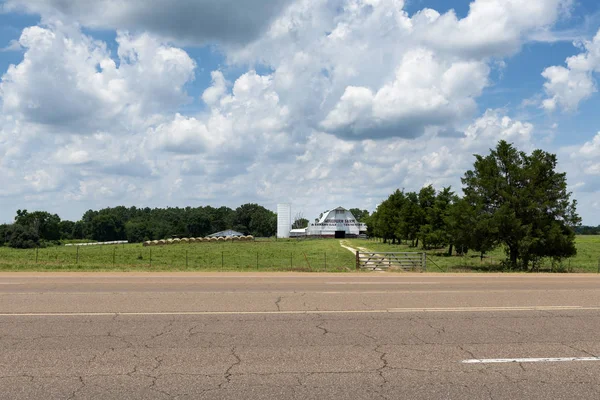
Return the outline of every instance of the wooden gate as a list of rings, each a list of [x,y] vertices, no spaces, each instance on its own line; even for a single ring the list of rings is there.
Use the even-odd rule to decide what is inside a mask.
[[[380,270],[395,269],[409,271],[426,271],[426,264],[427,258],[426,253],[408,252],[370,252],[356,251],[356,266],[357,270],[363,269],[374,270]]]

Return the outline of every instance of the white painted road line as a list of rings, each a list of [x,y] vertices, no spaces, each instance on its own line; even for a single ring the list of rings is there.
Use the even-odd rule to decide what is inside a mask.
[[[600,310],[600,307],[563,306],[513,306],[511,307],[459,307],[437,308],[395,308],[389,309],[389,312],[484,312],[507,311],[550,311],[573,310]]]
[[[500,312],[523,311],[570,311],[593,310],[600,310],[600,307],[556,306],[543,306],[541,307],[469,307],[447,308],[397,308],[373,310],[308,310],[286,311],[192,311],[170,312],[61,312],[43,312],[21,313],[0,313],[0,317],[33,317],[46,316],[50,317],[63,316],[71,317],[78,316],[87,316],[91,317],[102,316],[201,316],[228,315],[297,315],[344,314],[407,313],[430,313],[463,312],[467,313],[474,312]]]
[[[406,281],[402,282],[394,281],[369,282],[344,281],[338,282],[324,282],[328,285],[436,285],[441,283],[439,282],[416,282]]]
[[[475,359],[463,360],[462,363],[467,364],[478,364],[501,363],[531,363],[540,362],[544,363],[561,362],[569,362],[592,361],[600,361],[600,357],[565,357],[563,358],[525,358],[503,359]]]

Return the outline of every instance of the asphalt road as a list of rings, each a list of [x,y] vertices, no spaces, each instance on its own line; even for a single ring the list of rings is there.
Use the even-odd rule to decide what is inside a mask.
[[[0,274],[0,399],[172,399],[380,399],[488,399],[563,399],[600,398],[600,277],[593,275],[458,275],[374,273],[369,274]]]

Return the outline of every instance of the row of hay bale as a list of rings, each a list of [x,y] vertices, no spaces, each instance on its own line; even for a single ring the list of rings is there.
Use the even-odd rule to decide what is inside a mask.
[[[253,241],[254,237],[251,235],[246,236],[220,237],[207,237],[191,238],[158,240],[150,241],[145,241],[143,244],[144,247],[151,246],[159,246],[177,244],[201,243],[210,242],[221,242],[244,241]]]
[[[126,244],[129,242],[125,240],[126,241],[119,241],[99,242],[81,243],[69,244],[65,244],[66,247],[77,246],[90,246],[111,245]]]

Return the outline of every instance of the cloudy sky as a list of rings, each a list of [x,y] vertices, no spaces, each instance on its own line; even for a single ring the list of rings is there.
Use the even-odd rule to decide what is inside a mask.
[[[372,209],[395,189],[417,190],[424,185],[452,186],[460,193],[460,178],[473,163],[473,154],[484,154],[502,138],[529,152],[537,147],[557,154],[586,224],[600,225],[600,96],[597,91],[600,68],[600,5],[594,0],[135,0],[3,0],[0,5],[0,222],[10,222],[18,208],[49,210],[66,219],[79,219],[85,210],[120,205],[144,207],[223,205],[233,207],[253,201],[275,210],[277,202],[287,202],[310,218],[335,205]]]

